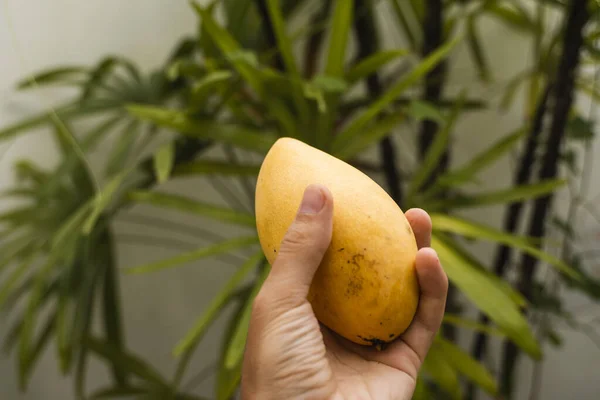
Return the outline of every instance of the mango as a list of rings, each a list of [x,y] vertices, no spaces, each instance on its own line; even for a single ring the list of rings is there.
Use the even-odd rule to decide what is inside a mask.
[[[281,137],[271,148],[262,163],[258,177],[255,195],[256,226],[262,250],[271,264],[275,261],[282,239],[295,217],[305,189],[309,184],[322,184],[328,187],[333,196],[334,208],[332,240],[311,284],[308,299],[318,320],[334,332],[355,343],[380,348],[395,339],[407,329],[413,319],[418,305],[419,288],[415,267],[417,246],[414,234],[403,212],[383,188],[362,172],[345,162],[295,139]]]

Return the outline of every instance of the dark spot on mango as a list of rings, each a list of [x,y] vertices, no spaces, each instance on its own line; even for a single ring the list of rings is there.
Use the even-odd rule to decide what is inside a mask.
[[[338,252],[344,251],[345,248],[341,247],[343,248],[338,249]]]
[[[348,263],[352,263],[354,265],[353,268],[353,272],[357,274],[361,267],[360,263],[363,259],[364,261],[364,256],[361,254],[356,254],[352,256],[351,260],[348,261]]]
[[[366,338],[358,337],[362,340],[369,343],[379,351],[381,351],[385,349],[388,343],[385,341],[378,338]]]
[[[351,278],[349,282],[347,287],[346,292],[347,297],[355,296],[359,295],[363,288],[363,278],[359,276],[356,276]]]
[[[389,338],[392,338],[396,335],[392,334],[391,334],[390,333]]]

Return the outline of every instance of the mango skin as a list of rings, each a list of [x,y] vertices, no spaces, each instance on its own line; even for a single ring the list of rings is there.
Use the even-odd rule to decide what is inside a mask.
[[[417,244],[412,230],[402,211],[389,195],[376,182],[354,167],[326,153],[295,139],[281,138],[271,148],[263,161],[258,177],[255,196],[256,225],[261,247],[268,261],[273,264],[283,238],[294,219],[305,189],[309,184],[322,184],[328,187],[333,196],[334,208],[332,241],[312,282],[308,298],[319,321],[338,334],[355,343],[379,347],[395,339],[406,330],[412,321],[418,305],[419,288],[415,267]]]

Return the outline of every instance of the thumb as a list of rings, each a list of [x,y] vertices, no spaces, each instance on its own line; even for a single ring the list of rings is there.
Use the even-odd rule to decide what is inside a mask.
[[[273,289],[280,288],[283,296],[296,295],[306,298],[313,278],[331,241],[333,213],[333,199],[331,193],[324,185],[310,185],[306,189],[295,219],[284,236],[276,259],[265,285],[270,285]]]

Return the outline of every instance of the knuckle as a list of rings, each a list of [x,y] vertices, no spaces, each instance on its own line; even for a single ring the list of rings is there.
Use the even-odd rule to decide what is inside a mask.
[[[287,231],[282,241],[280,252],[297,253],[309,247],[312,251],[316,251],[323,254],[329,246],[331,233],[329,232],[332,230],[309,221],[297,220]],[[314,216],[308,216],[311,218]]]
[[[284,237],[282,242],[281,251],[292,250],[306,245],[310,241],[311,237],[306,228],[295,223],[288,231]]]

